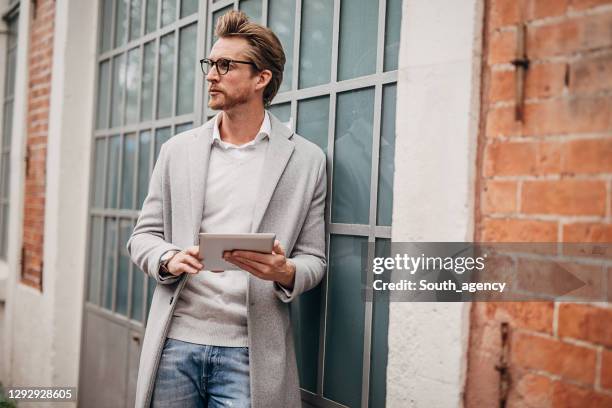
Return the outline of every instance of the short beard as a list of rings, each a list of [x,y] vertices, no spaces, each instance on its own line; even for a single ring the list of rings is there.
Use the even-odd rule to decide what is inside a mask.
[[[244,92],[230,98],[226,93],[222,93],[223,97],[223,101],[219,102],[213,104],[212,99],[209,98],[208,107],[214,110],[221,110],[225,111],[230,110],[237,106],[248,103],[249,98],[249,94],[246,92]]]

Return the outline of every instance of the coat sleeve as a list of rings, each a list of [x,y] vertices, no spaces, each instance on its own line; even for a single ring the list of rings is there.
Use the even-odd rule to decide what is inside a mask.
[[[289,259],[296,267],[294,287],[290,292],[275,282],[274,287],[275,292],[281,301],[288,303],[294,300],[301,294],[317,286],[322,279],[326,271],[325,220],[324,216],[326,199],[327,185],[326,162],[326,156],[322,154],[318,167],[318,174],[314,191],[308,212]]]
[[[175,245],[166,242],[164,230],[164,206],[163,202],[165,181],[164,170],[167,165],[167,153],[164,145],[162,145],[159,156],[151,176],[148,194],[144,201],[142,209],[132,234],[127,243],[127,250],[133,262],[145,273],[152,277],[161,284],[170,284],[175,282],[181,277],[161,278],[159,272],[160,257],[169,250],[182,250]]]

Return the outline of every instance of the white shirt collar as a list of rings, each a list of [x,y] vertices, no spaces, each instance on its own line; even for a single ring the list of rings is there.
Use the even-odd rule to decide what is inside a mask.
[[[219,146],[225,149],[232,148],[237,149],[241,149],[258,144],[259,143],[271,134],[271,124],[269,115],[267,111],[264,111],[264,118],[262,124],[258,133],[254,139],[249,142],[242,145],[237,145],[227,142],[223,141],[220,136],[219,127],[219,122],[220,116],[222,112],[216,115],[214,124],[213,129],[213,145],[215,142]]]

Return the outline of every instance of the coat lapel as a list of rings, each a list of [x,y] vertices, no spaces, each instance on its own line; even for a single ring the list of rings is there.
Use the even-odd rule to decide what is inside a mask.
[[[205,189],[212,138],[212,129],[214,123],[214,118],[202,126],[201,132],[196,132],[190,146],[188,154],[189,156],[189,174],[190,186],[192,223],[193,229],[192,233],[194,245],[197,245],[199,230],[201,224],[203,212],[205,196]]]
[[[271,124],[271,134],[269,138],[269,144],[264,161],[261,177],[260,186],[255,202],[251,232],[257,232],[261,223],[266,210],[282,174],[294,150],[294,142],[290,140],[293,132],[283,124],[270,113],[269,113]]]

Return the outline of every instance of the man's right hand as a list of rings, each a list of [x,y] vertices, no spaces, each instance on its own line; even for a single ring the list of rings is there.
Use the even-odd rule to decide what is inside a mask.
[[[168,263],[167,268],[172,275],[178,276],[184,272],[187,273],[195,274],[204,268],[204,264],[200,262],[202,259],[199,255],[199,246],[191,246],[175,254]]]

